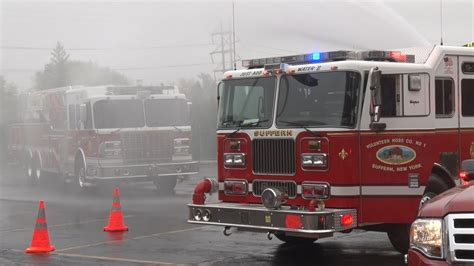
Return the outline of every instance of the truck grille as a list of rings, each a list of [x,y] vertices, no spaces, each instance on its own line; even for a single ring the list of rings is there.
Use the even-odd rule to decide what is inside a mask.
[[[255,174],[272,174],[291,175],[295,173],[295,144],[293,139],[257,139],[252,141],[253,170]]]
[[[261,196],[263,191],[264,190],[268,188],[275,188],[282,192],[283,192],[287,194],[289,198],[295,198],[297,195],[297,186],[295,182],[293,181],[287,181],[267,180],[254,180],[252,183],[252,187],[253,195],[257,196]]]
[[[126,163],[149,163],[166,162],[171,161],[174,149],[173,145],[174,135],[172,131],[155,131],[151,132],[122,132],[121,135],[123,158]]]
[[[449,241],[449,247],[450,257],[451,261],[456,262],[467,262],[474,263],[474,214],[451,214],[446,217],[448,227]]]

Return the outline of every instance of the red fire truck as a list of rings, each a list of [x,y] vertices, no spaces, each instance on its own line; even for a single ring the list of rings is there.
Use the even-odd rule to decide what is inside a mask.
[[[474,157],[474,49],[469,47],[435,46],[425,60],[399,51],[343,51],[321,52],[283,57],[266,58],[242,61],[246,69],[227,72],[219,87],[219,105],[217,139],[218,153],[218,167],[217,180],[205,179],[196,185],[192,204],[188,205],[190,223],[223,226],[227,236],[231,227],[264,232],[286,242],[312,242],[316,239],[331,236],[336,232],[348,232],[355,228],[386,232],[396,250],[406,253],[409,245],[409,229],[417,214],[419,206],[437,194],[459,184],[458,171],[461,161]],[[218,191],[218,202],[205,202],[205,194]]]
[[[52,89],[34,92],[26,96],[26,101],[21,111],[22,121],[9,126],[9,136],[8,151],[10,160],[21,164],[26,170],[26,174],[33,183],[39,182],[45,173],[54,173],[83,190],[96,185],[102,181],[134,182],[143,181],[153,181],[160,191],[169,191],[174,189],[178,177],[195,174],[197,170],[197,162],[193,161],[190,148],[191,132],[189,117],[189,101],[173,86],[138,86],[134,87],[116,86],[103,86],[89,87],[77,86]]]

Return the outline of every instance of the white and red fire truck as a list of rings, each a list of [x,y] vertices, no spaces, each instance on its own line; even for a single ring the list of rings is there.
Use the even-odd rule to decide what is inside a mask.
[[[316,239],[331,236],[336,232],[348,232],[354,228],[386,232],[395,248],[405,254],[409,244],[409,227],[415,218],[420,205],[445,190],[458,184],[458,170],[462,161],[474,157],[474,48],[462,47],[435,46],[425,60],[417,61],[415,56],[397,51],[334,51],[243,61],[246,70],[228,71],[219,86],[219,105],[217,139],[218,147],[218,180],[205,179],[196,186],[192,202],[189,206],[189,223],[223,226],[227,236],[231,227],[266,232],[286,242],[312,242]],[[206,193],[218,192],[218,202],[206,202]]]
[[[191,132],[189,117],[189,101],[173,86],[137,86],[133,87],[117,86],[100,86],[92,87],[74,86],[34,92],[26,96],[26,102],[21,111],[22,121],[9,126],[9,136],[8,151],[11,162],[19,162],[26,170],[26,174],[33,183],[40,181],[45,173],[56,173],[61,177],[83,190],[96,185],[102,181],[132,182],[153,181],[160,190],[167,191],[174,189],[178,177],[194,174],[197,170],[197,162],[193,161],[190,148]]]

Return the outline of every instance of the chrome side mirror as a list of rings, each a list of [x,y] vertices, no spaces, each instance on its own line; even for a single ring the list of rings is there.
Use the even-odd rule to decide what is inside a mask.
[[[221,91],[223,90],[224,85],[225,84],[221,81],[220,80],[217,86],[217,106],[219,106],[220,98]]]
[[[370,128],[375,131],[383,131],[386,127],[386,123],[380,123],[382,102],[381,95],[381,70],[378,69],[378,67],[375,67],[370,70],[369,75],[369,81],[368,85],[370,90],[370,113],[371,119]]]

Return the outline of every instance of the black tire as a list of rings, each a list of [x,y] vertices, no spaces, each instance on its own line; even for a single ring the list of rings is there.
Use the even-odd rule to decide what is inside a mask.
[[[407,254],[409,247],[409,240],[410,224],[396,224],[391,227],[387,233],[389,239],[392,245],[396,250],[402,254]]]
[[[25,173],[27,180],[30,185],[35,185],[37,184],[37,180],[35,176],[35,169],[33,159],[29,154],[25,156],[25,160],[24,164],[25,168]]]
[[[75,190],[79,192],[80,193],[85,193],[91,191],[91,187],[83,185],[86,181],[86,174],[85,163],[81,160],[80,159],[76,161],[75,166],[75,173],[72,184],[74,185]]]
[[[299,237],[293,236],[288,236],[283,232],[277,232],[273,235],[281,241],[291,245],[309,245],[315,242],[318,239],[314,238]]]
[[[428,185],[424,192],[422,197],[420,201],[419,208],[420,208],[430,200],[437,195],[440,194],[450,188],[449,187],[444,181],[443,183],[442,179],[438,175],[433,173],[430,176]]]
[[[44,175],[43,170],[42,172],[40,161],[38,157],[36,155],[33,160],[33,169],[34,169],[32,177],[34,179],[33,182],[35,184],[40,184]]]
[[[172,194],[174,193],[174,189],[177,183],[177,176],[165,176],[163,177],[159,177],[153,181],[153,182],[157,189],[160,194]]]

